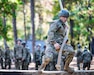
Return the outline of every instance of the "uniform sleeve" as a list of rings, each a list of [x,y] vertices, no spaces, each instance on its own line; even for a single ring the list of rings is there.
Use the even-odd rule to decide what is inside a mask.
[[[34,59],[36,62],[36,50],[34,53]]]
[[[16,58],[16,47],[14,47],[14,58]]]
[[[25,60],[27,55],[27,48],[22,48],[22,59]]]
[[[28,54],[27,59],[29,64],[31,61],[31,55],[28,49]]]
[[[56,31],[60,28],[60,25],[58,23],[55,23],[51,24],[51,25],[49,29],[47,38],[48,42],[48,43],[53,42],[55,42],[55,35]]]
[[[93,58],[93,57],[92,53],[90,53],[91,57],[91,61]]]
[[[3,50],[1,50],[1,54],[2,56],[0,57],[5,58],[5,54]]]

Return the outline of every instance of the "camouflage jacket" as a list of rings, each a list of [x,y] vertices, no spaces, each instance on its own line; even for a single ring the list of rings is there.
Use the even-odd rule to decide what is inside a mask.
[[[35,61],[41,61],[41,50],[36,50],[34,55],[35,59]]]
[[[29,63],[31,58],[31,56],[28,48],[27,47],[23,47],[23,59]]]
[[[51,24],[48,32],[47,41],[48,44],[52,44],[52,42],[56,42],[60,44],[61,45],[64,37],[66,33],[65,28],[66,25],[60,20],[57,20]]]
[[[14,48],[14,55],[15,59],[22,59],[23,57],[23,49],[22,45],[16,45]]]
[[[2,49],[0,49],[0,58],[4,58],[4,53]]]
[[[84,50],[82,54],[83,63],[84,62],[91,62],[93,57],[90,51],[86,50]]]
[[[10,50],[6,50],[5,53],[5,59],[11,59],[11,51]]]

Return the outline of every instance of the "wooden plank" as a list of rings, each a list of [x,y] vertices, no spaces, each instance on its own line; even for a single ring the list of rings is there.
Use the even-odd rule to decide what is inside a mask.
[[[67,73],[69,72],[63,71],[45,71],[39,72],[36,70],[0,70],[0,75],[94,75],[94,70],[74,70],[76,71],[72,74]]]

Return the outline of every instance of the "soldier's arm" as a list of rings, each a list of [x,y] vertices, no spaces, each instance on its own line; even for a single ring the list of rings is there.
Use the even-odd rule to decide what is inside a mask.
[[[1,54],[2,56],[0,57],[5,58],[5,54],[3,50],[1,50]]]
[[[28,57],[27,55],[28,63],[32,62],[31,61],[31,55],[28,49]]]
[[[14,46],[14,58],[16,58],[16,48]]]
[[[90,53],[91,55],[91,59],[92,61],[93,57],[92,53]]]
[[[22,48],[23,52],[22,50],[22,56],[23,54],[22,59],[23,60],[25,60],[27,55],[27,49],[26,48]],[[26,50],[25,51],[25,49],[26,49]]]

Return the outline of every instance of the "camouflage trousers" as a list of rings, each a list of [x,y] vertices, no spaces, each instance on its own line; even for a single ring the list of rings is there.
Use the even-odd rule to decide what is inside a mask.
[[[25,60],[23,61],[22,62],[22,70],[28,70],[29,63]]]
[[[48,62],[53,62],[53,60],[55,65],[57,63],[58,53],[55,49],[54,46],[49,44],[48,46],[47,44],[47,47],[45,51],[45,54],[42,58],[42,64],[45,64],[46,61],[48,65],[50,63]],[[63,49],[62,51],[62,58],[64,56],[65,60],[62,59],[64,58],[60,59],[63,61],[61,62],[69,63],[67,64],[69,65],[65,65],[65,67],[70,65],[69,64],[70,63],[72,60],[74,55],[74,51],[72,46],[67,44],[66,44]],[[48,59],[49,59],[49,60],[48,61]],[[61,66],[62,66],[62,65],[61,64]]]
[[[4,68],[3,63],[3,58],[0,58],[0,63],[2,70]]]
[[[11,69],[11,59],[5,59],[5,68],[6,70],[8,65],[8,69]]]
[[[22,68],[22,60],[20,59],[16,59],[15,66],[17,70],[21,70]]]

